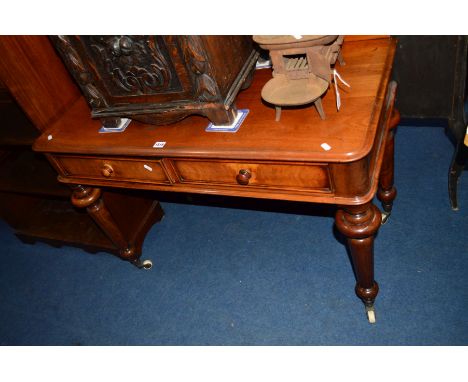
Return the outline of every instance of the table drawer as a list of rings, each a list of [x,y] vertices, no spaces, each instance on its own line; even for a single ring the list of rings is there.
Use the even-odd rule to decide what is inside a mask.
[[[170,183],[162,165],[161,160],[138,160],[134,159],[87,157],[54,156],[65,176],[90,179],[103,179],[123,181],[162,183]]]
[[[207,183],[227,185],[241,185],[247,187],[266,187],[282,189],[290,189],[309,190],[331,192],[329,172],[326,165],[295,163],[239,162],[192,160],[178,159],[173,161],[173,164],[181,183]]]

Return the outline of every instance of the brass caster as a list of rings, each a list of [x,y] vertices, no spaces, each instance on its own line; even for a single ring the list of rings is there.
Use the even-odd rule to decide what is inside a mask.
[[[152,261],[147,259],[148,260],[136,260],[132,262],[135,266],[141,269],[149,270],[151,269],[153,265]]]
[[[369,323],[374,324],[376,323],[375,313],[375,309],[373,305],[371,306],[367,306],[365,307],[366,309],[367,316]]]
[[[391,212],[382,211],[381,214],[381,224],[384,225],[388,220],[391,214]]]

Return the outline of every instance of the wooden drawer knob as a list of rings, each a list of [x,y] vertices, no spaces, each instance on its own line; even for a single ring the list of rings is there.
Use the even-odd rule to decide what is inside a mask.
[[[114,171],[111,165],[107,164],[104,164],[101,170],[101,174],[105,177],[111,177],[113,175]]]
[[[236,178],[237,182],[241,185],[248,185],[251,177],[251,173],[249,170],[245,169],[241,169],[237,175]]]

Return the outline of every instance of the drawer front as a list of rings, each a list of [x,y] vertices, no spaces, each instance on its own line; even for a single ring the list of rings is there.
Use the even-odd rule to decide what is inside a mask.
[[[181,183],[208,183],[226,185],[233,185],[249,187],[267,187],[280,189],[297,190],[309,190],[327,192],[331,192],[330,179],[327,165],[292,163],[267,163],[263,162],[253,163],[218,161],[188,160],[179,159],[172,161]]]
[[[65,176],[91,179],[128,181],[137,182],[170,183],[163,168],[160,160],[144,160],[104,158],[74,157],[69,157],[55,156]]]

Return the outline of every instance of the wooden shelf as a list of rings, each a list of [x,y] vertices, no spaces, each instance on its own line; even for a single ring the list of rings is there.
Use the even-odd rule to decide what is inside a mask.
[[[31,243],[42,241],[56,246],[67,245],[76,246],[94,252],[102,250],[115,253],[116,249],[112,243],[98,227],[86,212],[75,209],[68,200],[46,199],[27,195],[9,194],[0,194],[0,214],[15,230],[16,235],[23,241]],[[27,218],[19,218],[18,212],[22,212],[22,216],[27,216]],[[9,212],[14,209],[14,213]]]
[[[0,216],[15,230],[15,234],[24,242],[33,243],[37,241],[45,242],[56,246],[69,245],[85,249],[90,252],[104,251],[119,255],[119,250],[96,224],[86,210],[73,207],[69,200],[61,200],[39,196],[0,192]],[[124,192],[118,191],[104,191],[103,200],[113,217],[122,223],[121,229],[127,240],[135,245],[137,252],[141,253],[143,241],[148,230],[163,217],[163,212],[158,202],[152,199],[151,195],[141,191],[131,192]]]
[[[4,159],[0,167],[0,191],[37,195],[52,196],[69,199],[71,192],[69,188],[58,182],[57,175],[55,171],[43,155],[34,153],[29,149],[24,150],[14,150]]]

